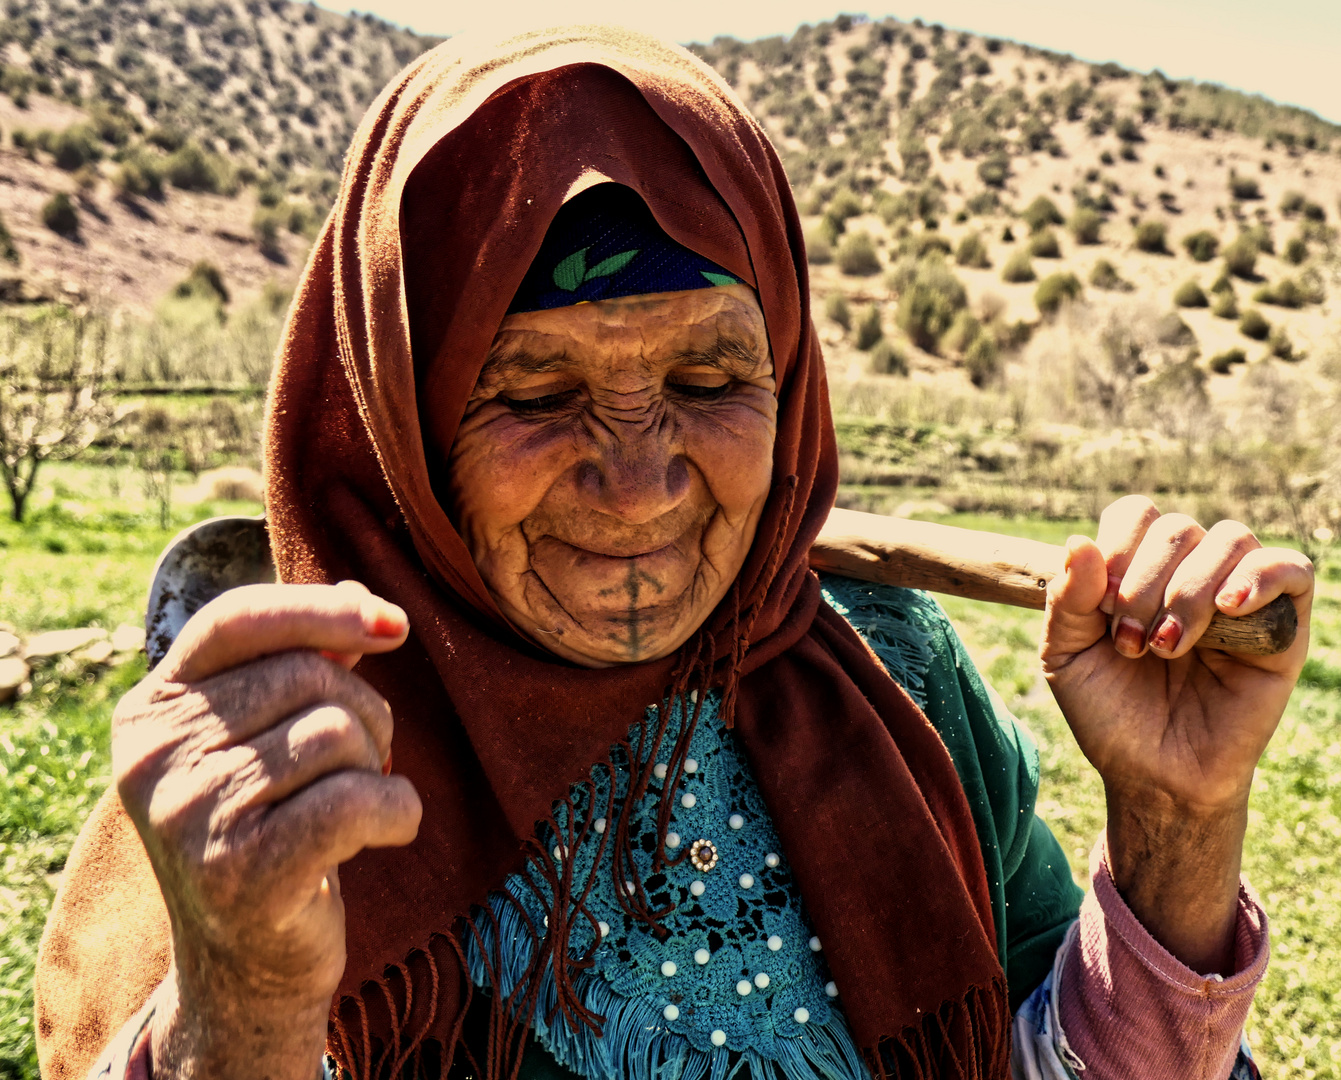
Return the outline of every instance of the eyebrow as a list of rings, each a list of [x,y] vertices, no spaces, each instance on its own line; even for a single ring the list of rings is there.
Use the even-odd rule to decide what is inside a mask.
[[[715,342],[703,348],[682,351],[671,355],[670,360],[677,364],[688,364],[718,368],[739,379],[753,376],[764,358],[752,343],[734,334],[719,328]],[[514,345],[501,344],[492,347],[477,379],[482,382],[493,380],[503,375],[535,375],[561,370],[572,362],[566,351],[551,353],[536,353]]]

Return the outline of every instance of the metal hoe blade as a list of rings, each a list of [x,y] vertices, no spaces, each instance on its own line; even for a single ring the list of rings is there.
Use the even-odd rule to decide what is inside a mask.
[[[161,554],[152,576],[145,619],[146,647],[151,667],[161,661],[185,624],[199,609],[225,591],[242,585],[275,582],[276,576],[264,515],[256,517],[230,516],[206,520],[179,533]]]

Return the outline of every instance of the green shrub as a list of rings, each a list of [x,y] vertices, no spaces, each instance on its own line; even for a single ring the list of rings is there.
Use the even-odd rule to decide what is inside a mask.
[[[839,189],[831,200],[826,211],[827,215],[844,224],[851,218],[861,215],[864,211],[860,197],[849,188],[845,187]]]
[[[54,232],[68,239],[74,239],[79,235],[80,225],[79,212],[67,193],[57,192],[41,208],[41,218],[44,225]]]
[[[1114,132],[1121,141],[1128,143],[1137,143],[1145,141],[1142,133],[1140,123],[1135,117],[1125,116],[1118,121]]]
[[[1016,239],[1013,230],[1008,223],[1002,230],[1001,241],[1005,243],[1014,243]]]
[[[1240,316],[1235,293],[1231,290],[1214,293],[1214,297],[1211,303],[1211,312],[1214,316],[1225,319],[1236,319]]]
[[[955,251],[955,260],[958,265],[972,268],[983,269],[990,268],[992,264],[988,252],[987,247],[980,234],[973,232],[965,235]]]
[[[1137,250],[1147,253],[1158,254],[1169,254],[1167,246],[1167,226],[1162,222],[1150,220],[1146,220],[1138,223],[1135,228],[1134,243]]]
[[[223,305],[229,303],[231,298],[220,270],[213,264],[205,259],[195,263],[187,277],[175,286],[172,294],[179,298],[200,298]]]
[[[1256,200],[1262,198],[1259,182],[1254,178],[1240,175],[1232,170],[1229,177],[1229,191],[1234,199],[1242,201]]]
[[[280,235],[285,215],[280,207],[269,207],[259,206],[253,216],[252,227],[260,250],[271,258],[281,256]]]
[[[1279,205],[1280,212],[1284,215],[1289,216],[1302,212],[1307,201],[1304,194],[1296,190],[1290,190],[1285,193]]]
[[[1255,268],[1257,257],[1259,253],[1257,244],[1241,235],[1224,249],[1225,266],[1229,273],[1236,277],[1246,280],[1256,280]]]
[[[805,241],[808,262],[813,265],[827,265],[833,261],[833,251],[829,241],[822,231],[818,229],[811,229],[807,235]]]
[[[940,342],[941,351],[951,354],[963,355],[983,330],[982,324],[966,308],[957,313],[950,327],[943,336]]]
[[[856,348],[863,350],[870,350],[883,336],[883,330],[879,308],[872,303],[863,312],[856,326]]]
[[[1031,232],[1037,233],[1051,225],[1059,225],[1064,223],[1064,219],[1060,211],[1052,200],[1046,196],[1038,195],[1022,213],[1021,217],[1030,227]]]
[[[1196,307],[1201,308],[1209,306],[1209,302],[1205,292],[1196,280],[1192,279],[1185,282],[1176,289],[1174,296],[1174,303],[1177,307],[1188,308]]]
[[[1134,286],[1121,277],[1115,266],[1108,259],[1099,259],[1094,265],[1089,278],[1090,285],[1101,290],[1128,292],[1133,290]]]
[[[1013,254],[1003,267],[1002,279],[1009,283],[1024,283],[1037,280],[1037,276],[1034,270],[1031,257],[1028,251],[1020,251]]]
[[[1203,229],[1185,236],[1182,242],[1184,248],[1195,261],[1203,263],[1208,262],[1215,258],[1219,248],[1219,239],[1214,233]]]
[[[1302,237],[1294,236],[1287,241],[1283,250],[1282,257],[1288,264],[1298,266],[1305,262],[1309,256],[1309,251],[1307,243]]]
[[[1283,327],[1276,327],[1271,333],[1268,340],[1269,354],[1284,361],[1294,361],[1303,357],[1296,354],[1292,342]]]
[[[1034,234],[1031,238],[1027,249],[1031,255],[1038,258],[1056,259],[1061,257],[1061,248],[1056,233],[1049,228]]]
[[[55,165],[62,170],[72,172],[87,164],[98,161],[102,155],[102,150],[96,133],[92,127],[86,124],[76,124],[53,134],[46,140],[46,148],[53,156]]]
[[[983,387],[992,381],[999,371],[999,354],[996,340],[990,333],[983,331],[971,344],[965,354],[965,367],[973,385]]]
[[[841,273],[854,276],[869,276],[879,273],[882,266],[870,234],[863,232],[845,235],[836,251],[836,261]]]
[[[828,294],[825,299],[824,310],[826,317],[841,327],[846,331],[852,328],[851,311],[846,298],[842,292],[835,291]]]
[[[965,208],[971,215],[982,216],[994,213],[1000,209],[1000,196],[995,190],[987,189],[972,196],[965,202]]]
[[[1242,348],[1235,347],[1218,354],[1211,358],[1208,365],[1215,374],[1229,374],[1232,365],[1246,363],[1246,354]]]
[[[1081,207],[1074,212],[1068,223],[1068,228],[1077,244],[1086,245],[1092,245],[1100,243],[1104,217],[1093,208]]]
[[[219,155],[206,151],[194,142],[188,141],[166,158],[164,171],[165,177],[173,186],[181,190],[204,192],[215,194],[230,194],[234,192],[236,182],[230,167]]]
[[[967,294],[964,287],[942,259],[930,259],[919,266],[912,281],[900,296],[896,317],[898,324],[917,346],[928,351],[935,351],[941,337],[950,327],[959,311],[967,307]]]
[[[1258,341],[1265,340],[1269,335],[1271,328],[1270,322],[1256,309],[1248,309],[1242,315],[1239,322],[1239,331],[1245,336]]]
[[[1072,272],[1053,273],[1040,281],[1034,296],[1035,305],[1042,314],[1047,315],[1056,313],[1064,302],[1077,298],[1083,291],[1083,286],[1079,280]]]
[[[991,155],[979,164],[977,171],[979,177],[986,186],[999,189],[1004,187],[1007,180],[1011,174],[1010,159],[1006,154],[998,152]]]
[[[1310,201],[1306,203],[1303,209],[1303,215],[1306,220],[1314,222],[1321,223],[1326,221],[1327,215],[1325,208],[1319,204]]]
[[[138,197],[160,200],[164,197],[163,179],[163,162],[160,157],[141,151],[126,156],[113,177],[113,185],[120,197]]]
[[[873,371],[880,374],[904,376],[909,375],[909,365],[907,355],[903,349],[887,340],[881,340],[871,352],[871,366]]]
[[[1265,223],[1260,223],[1242,231],[1241,236],[1256,246],[1259,253],[1270,255],[1275,253],[1275,246],[1270,227]]]
[[[9,229],[2,216],[0,216],[0,257],[6,261],[15,264],[20,263],[20,255]]]
[[[1263,285],[1254,294],[1253,299],[1258,302],[1291,309],[1299,308],[1312,303],[1321,303],[1325,296],[1321,280],[1316,274],[1306,273],[1297,279],[1286,277],[1274,284]]]
[[[929,230],[913,236],[908,245],[908,250],[918,258],[924,258],[932,254],[949,255],[952,249],[949,241],[940,232]]]

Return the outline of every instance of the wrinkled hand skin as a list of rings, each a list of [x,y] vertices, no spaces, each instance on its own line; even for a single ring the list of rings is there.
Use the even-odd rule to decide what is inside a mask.
[[[762,312],[747,285],[729,286],[613,299],[509,316],[499,329],[454,438],[448,461],[449,512],[498,608],[515,628],[545,649],[581,666],[596,667],[664,658],[686,641],[723,599],[743,564],[770,490],[777,407],[772,359]]]
[[[1162,515],[1149,499],[1133,496],[1114,502],[1101,517],[1097,542],[1079,536],[1068,540],[1065,570],[1050,584],[1041,653],[1046,678],[1082,749],[1104,781],[1108,812],[1107,839],[1110,864],[1119,892],[1152,935],[1185,965],[1204,975],[1233,973],[1238,887],[1249,795],[1255,767],[1277,726],[1305,660],[1314,583],[1312,563],[1296,551],[1263,547],[1243,524],[1224,520],[1208,530],[1184,515]],[[1284,593],[1295,603],[1300,631],[1291,649],[1276,656],[1249,656],[1200,647],[1197,642],[1217,610],[1231,616],[1252,613]]]
[[[120,702],[113,719],[113,770],[119,796],[142,837],[169,911],[174,959],[159,995],[150,1042],[155,1080],[179,1078],[310,1080],[319,1073],[330,1002],[345,965],[345,928],[336,867],[366,847],[406,845],[417,833],[422,806],[405,777],[384,775],[394,724],[387,703],[350,669],[362,654],[389,651],[405,641],[405,614],[352,582],[336,586],[258,585],[229,591],[194,615],[160,665]]]

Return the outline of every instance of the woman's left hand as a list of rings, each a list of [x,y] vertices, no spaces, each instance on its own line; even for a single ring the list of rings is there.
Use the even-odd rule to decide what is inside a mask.
[[[1070,539],[1065,570],[1051,582],[1041,653],[1045,675],[1082,749],[1104,780],[1109,812],[1108,847],[1114,878],[1130,905],[1158,940],[1192,967],[1209,972],[1232,962],[1232,933],[1247,802],[1255,767],[1280,719],[1306,657],[1314,573],[1309,559],[1290,549],[1264,548],[1244,525],[1226,520],[1207,530],[1185,515],[1161,515],[1149,499],[1133,496],[1116,501],[1102,514],[1097,543],[1081,536]],[[1236,616],[1254,612],[1282,594],[1290,595],[1298,612],[1299,630],[1292,648],[1273,657],[1233,654],[1197,645],[1215,612]]]

